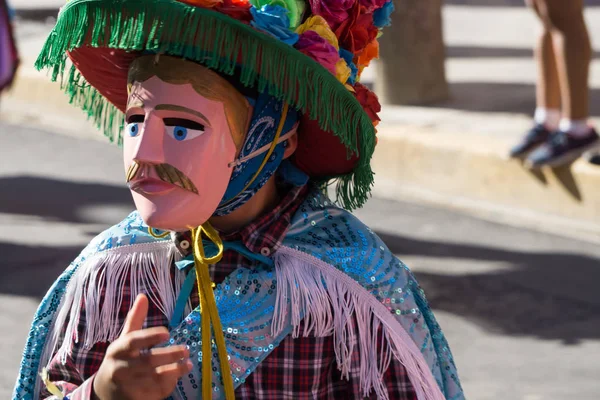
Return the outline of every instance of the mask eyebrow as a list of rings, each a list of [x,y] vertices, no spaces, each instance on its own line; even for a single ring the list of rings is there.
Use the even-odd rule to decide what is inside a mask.
[[[178,111],[183,112],[194,115],[200,118],[208,125],[209,125],[209,120],[201,112],[183,106],[168,104],[160,104],[155,107],[155,110],[161,110]]]

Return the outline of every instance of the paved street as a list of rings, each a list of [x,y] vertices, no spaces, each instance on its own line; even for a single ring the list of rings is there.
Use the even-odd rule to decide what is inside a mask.
[[[471,400],[520,399],[527,400],[598,399],[600,391],[600,299],[597,288],[600,277],[600,249],[595,245],[495,224],[442,210],[398,201],[394,202],[373,200],[357,214],[380,234],[395,253],[415,270],[445,330],[453,349],[467,394]],[[0,365],[0,399],[9,398],[30,320],[37,304],[52,281],[95,234],[124,217],[133,207],[124,183],[119,149],[100,142],[81,140],[22,127],[0,123],[0,255],[0,351],[3,361]]]

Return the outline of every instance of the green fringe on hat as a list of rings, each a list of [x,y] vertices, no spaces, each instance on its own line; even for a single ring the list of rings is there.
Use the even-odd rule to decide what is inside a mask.
[[[362,206],[368,199],[373,182],[373,174],[370,164],[375,145],[375,131],[372,122],[357,100],[333,75],[317,62],[286,44],[219,12],[187,5],[173,0],[72,0],[61,10],[56,25],[49,36],[35,64],[38,69],[49,68],[52,72],[52,81],[60,80],[62,89],[69,94],[71,103],[81,107],[111,141],[122,142],[123,114],[87,83],[74,67],[66,75],[67,52],[84,46],[114,48],[129,51],[146,51],[176,56],[197,62],[221,73],[232,75],[237,67],[241,68],[240,79],[242,84],[256,88],[288,103],[318,122],[321,128],[333,132],[348,149],[348,156],[359,154],[359,161],[353,173],[333,178],[337,180],[336,194],[338,202],[346,209],[354,209]],[[199,32],[212,32],[204,36]]]

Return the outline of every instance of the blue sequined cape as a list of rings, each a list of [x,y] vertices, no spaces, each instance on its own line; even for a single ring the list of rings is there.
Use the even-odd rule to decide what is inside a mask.
[[[287,335],[297,335],[300,321],[304,321],[304,335],[334,335],[342,376],[348,367],[351,352],[341,338],[351,337],[361,349],[361,386],[366,393],[373,390],[382,398],[388,398],[381,380],[385,366],[379,360],[384,350],[377,350],[377,335],[382,332],[386,345],[385,352],[403,363],[420,399],[464,399],[454,362],[446,340],[413,274],[389,250],[377,235],[348,212],[335,206],[322,194],[314,191],[305,201],[295,215],[281,247],[271,257],[272,261],[251,269],[241,268],[230,274],[214,291],[230,358],[230,365],[235,387],[239,386]],[[107,276],[127,273],[143,275],[152,270],[158,280],[165,279],[177,253],[172,239],[156,239],[148,234],[147,227],[135,211],[123,221],[97,236],[54,283],[40,305],[30,330],[12,399],[34,399],[41,389],[38,373],[52,354],[68,354],[70,344],[61,337],[71,337],[76,322],[67,317],[78,314],[84,285],[103,268]],[[201,388],[201,315],[197,309],[190,311],[178,325],[172,328],[170,343],[188,344],[195,364],[192,373],[180,380],[172,399],[196,398]],[[89,347],[99,340],[111,341],[117,337],[120,328],[114,320],[100,329],[77,339]],[[172,315],[178,293],[166,290],[154,297],[162,302],[167,318]],[[219,399],[222,395],[216,351],[213,351],[213,398]],[[354,317],[363,328],[355,339],[344,322]],[[106,319],[101,310],[86,309],[87,314]],[[144,290],[143,285],[132,289],[132,296]],[[106,297],[120,288],[107,288]],[[183,278],[174,285],[181,286]]]

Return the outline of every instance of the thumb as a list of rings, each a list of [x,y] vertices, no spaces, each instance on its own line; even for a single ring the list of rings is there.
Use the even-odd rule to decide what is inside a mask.
[[[149,302],[147,296],[143,294],[137,295],[137,297],[132,307],[128,313],[121,335],[125,335],[126,334],[143,328],[143,324],[146,318],[148,312],[149,306]]]

